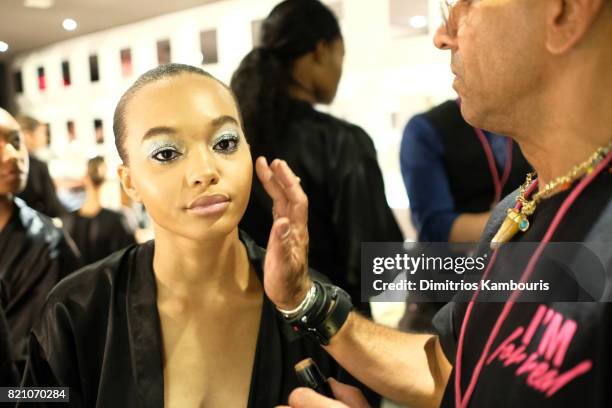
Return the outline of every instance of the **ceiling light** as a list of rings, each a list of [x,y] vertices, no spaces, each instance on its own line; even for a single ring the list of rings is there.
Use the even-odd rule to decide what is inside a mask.
[[[2,41],[0,41],[0,52],[6,52],[9,48],[8,44],[6,42]]]
[[[77,27],[77,23],[74,19],[68,18],[64,20],[62,24],[63,28],[68,31],[72,31],[76,29]]]
[[[421,15],[415,15],[410,18],[409,22],[410,26],[416,29],[420,29],[426,27],[428,23],[427,24],[427,19],[425,16]]]
[[[45,9],[52,7],[54,4],[54,0],[24,0],[23,5],[28,8]]]

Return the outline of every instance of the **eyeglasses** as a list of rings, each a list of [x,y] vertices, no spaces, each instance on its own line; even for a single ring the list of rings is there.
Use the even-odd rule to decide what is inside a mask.
[[[469,9],[471,5],[480,0],[440,0],[442,19],[443,17],[443,22],[448,34],[453,36],[456,35],[457,29],[457,24],[460,17],[464,15]]]

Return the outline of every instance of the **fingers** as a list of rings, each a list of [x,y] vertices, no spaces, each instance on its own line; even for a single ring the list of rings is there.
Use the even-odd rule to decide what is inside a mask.
[[[287,202],[287,198],[284,191],[284,187],[279,182],[264,157],[259,157],[256,161],[255,169],[258,177],[268,195],[272,198],[280,213],[282,215]]]
[[[300,185],[300,180],[292,171],[285,161],[276,159],[268,166],[265,157],[259,157],[256,162],[256,171],[266,191],[271,197],[278,208],[280,216],[289,215],[281,212],[281,208],[287,210],[287,206],[291,206],[292,211],[299,220],[305,222],[307,218],[308,206],[308,200],[306,195]]]
[[[293,202],[298,202],[306,199],[306,196],[300,185],[300,180],[294,173],[285,161],[276,159],[271,163],[271,168],[275,175],[283,186],[284,187],[288,197]]]
[[[328,378],[328,382],[336,398],[340,401],[344,403],[352,408],[369,408],[369,404],[367,400],[361,391],[357,388],[340,382],[332,378]]]
[[[291,408],[349,408],[348,406],[341,402],[330,399],[308,388],[297,388],[289,395],[289,404]]]

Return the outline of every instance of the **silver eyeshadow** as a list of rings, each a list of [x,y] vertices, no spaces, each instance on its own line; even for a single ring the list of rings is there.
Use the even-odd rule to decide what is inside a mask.
[[[185,154],[186,150],[185,146],[183,144],[176,141],[161,138],[159,139],[151,139],[146,145],[147,156],[152,158],[161,151],[168,150],[174,151],[180,155]],[[218,135],[213,138],[210,143],[211,148],[213,148],[219,143],[224,141],[235,142],[235,146],[227,150],[216,150],[217,152],[224,153],[232,153],[238,149],[241,139],[240,135],[237,131],[229,129],[224,129],[218,132]]]

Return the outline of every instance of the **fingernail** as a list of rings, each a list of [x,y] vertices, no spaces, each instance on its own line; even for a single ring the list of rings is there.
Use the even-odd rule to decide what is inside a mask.
[[[288,236],[290,232],[290,227],[289,223],[283,223],[279,228],[279,232],[281,240],[282,239],[286,239]]]

